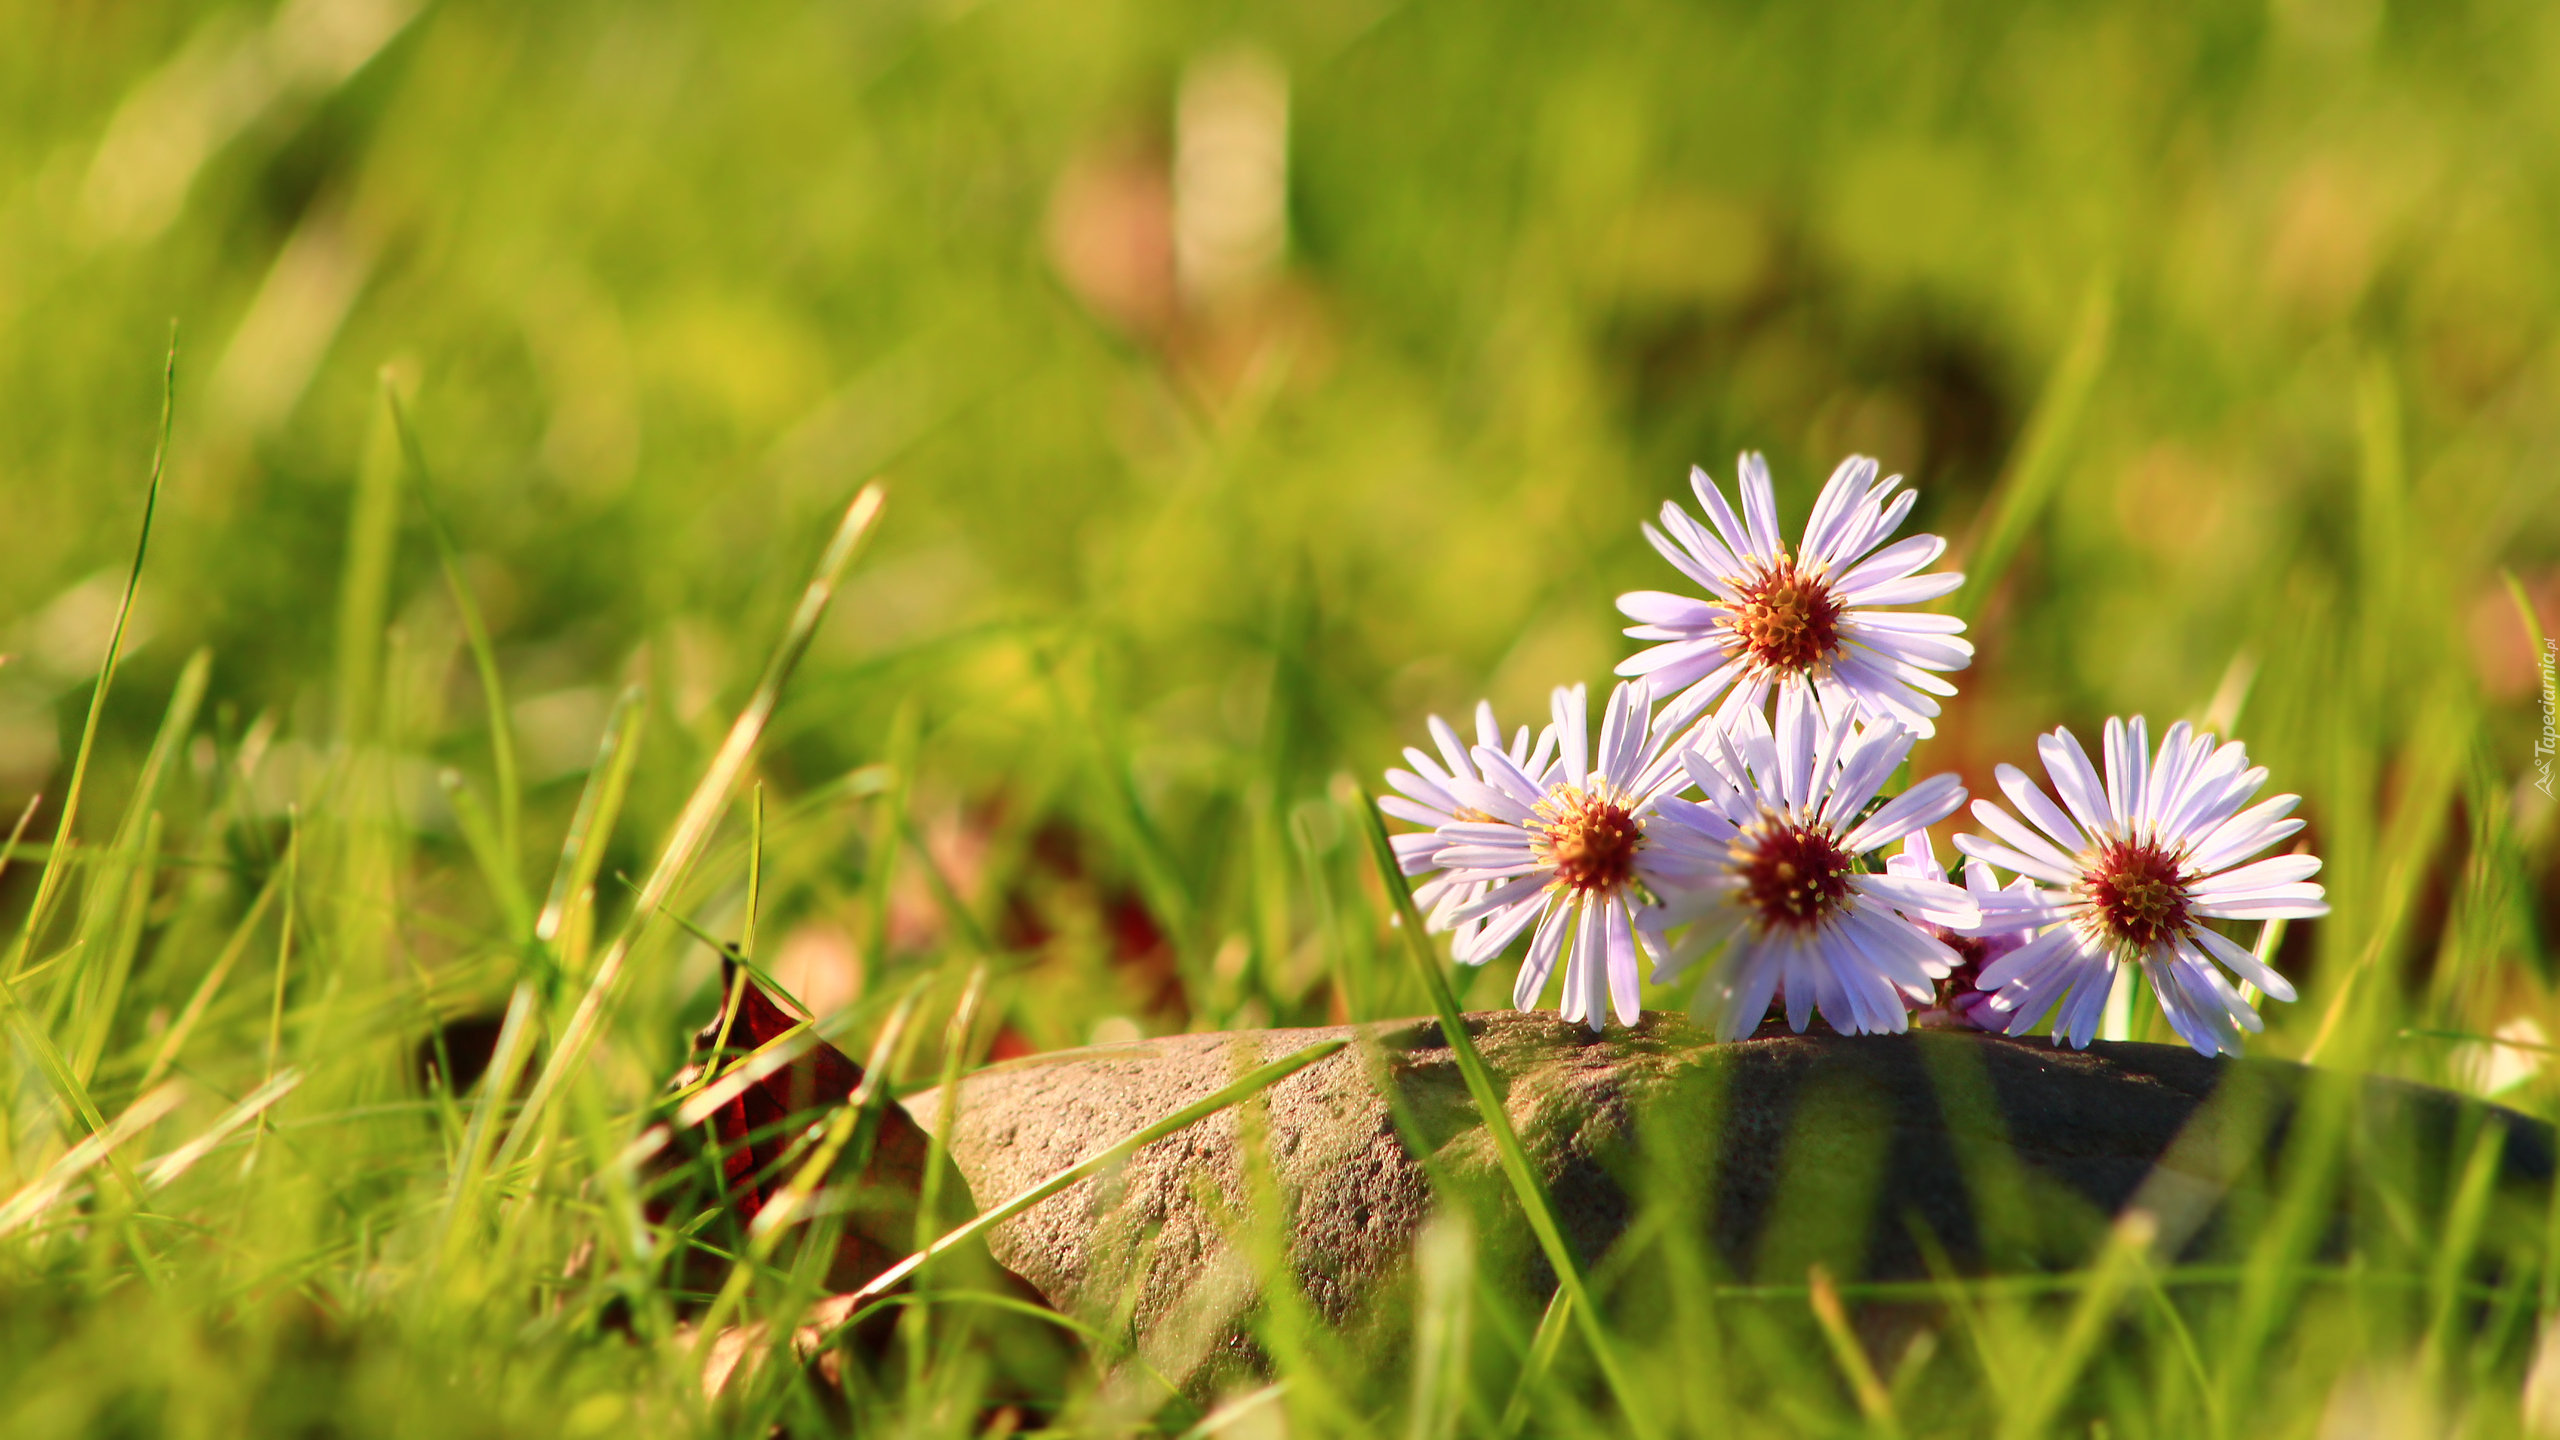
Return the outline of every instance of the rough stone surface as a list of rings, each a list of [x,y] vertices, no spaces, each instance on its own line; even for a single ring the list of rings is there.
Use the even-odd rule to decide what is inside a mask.
[[[1501,1012],[1466,1016],[1584,1264],[1602,1263],[1644,1201],[1643,1184],[1661,1186],[1734,1275],[1799,1283],[1815,1261],[1841,1276],[1917,1277],[1932,1246],[1966,1269],[2076,1264],[2108,1217],[2132,1202],[2157,1215],[2166,1252],[2205,1247],[2234,1196],[2252,1192],[2294,1121],[2315,1073],[2285,1062],[2209,1060],[2178,1046],[2098,1043],[2085,1052],[1965,1032],[1863,1037],[1779,1034],[1723,1046],[1674,1016],[1594,1036],[1555,1017]],[[1329,1321],[1347,1322],[1398,1273],[1438,1193],[1464,1198],[1477,1218],[1487,1273],[1533,1303],[1554,1281],[1502,1184],[1495,1154],[1435,1020],[1373,1026],[1196,1035],[1052,1054],[992,1067],[964,1080],[951,1152],[983,1206],[1015,1193],[1228,1084],[1243,1071],[1331,1037],[1356,1043],[1271,1088],[1258,1106],[1230,1110],[1143,1149],[1118,1171],[1065,1191],[994,1232],[993,1253],[1067,1311],[1123,1328],[1159,1370],[1202,1376],[1222,1357],[1251,1361],[1244,1328],[1255,1254],[1289,1254],[1311,1306]],[[2485,1124],[2502,1127],[2510,1189],[2549,1184],[2552,1136],[2539,1122],[2418,1086],[2342,1080],[2364,1144],[2398,1143],[2419,1189]],[[1286,1233],[1255,1232],[1255,1186],[1276,1186]],[[930,1095],[909,1102],[919,1117],[937,1113]]]

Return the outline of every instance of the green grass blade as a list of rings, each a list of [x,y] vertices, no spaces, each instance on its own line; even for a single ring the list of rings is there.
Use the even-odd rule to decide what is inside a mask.
[[[2501,569],[2499,573],[2505,589],[2518,615],[2528,640],[2530,654],[2538,658],[2546,648],[2546,633],[2539,616],[2527,592],[2512,570]]]
[[[460,618],[482,690],[487,714],[498,811],[497,837],[508,875],[521,887],[521,784],[512,731],[512,720],[488,627],[462,573],[458,548],[434,494],[432,479],[420,442],[387,370],[381,380],[382,394],[425,515],[451,599]]]
[[[889,788],[877,798],[862,880],[866,929],[862,953],[879,963],[889,952],[891,893],[903,847],[901,842],[920,738],[920,719],[912,698],[900,704],[892,717],[884,761],[890,778]]]
[[[1999,1433],[2003,1440],[2027,1440],[2044,1434],[2106,1332],[2126,1291],[2148,1264],[2148,1251],[2156,1235],[2156,1224],[2147,1211],[2128,1210],[2115,1224],[2058,1340],[2022,1378],[2024,1394],[2005,1414]]]
[[[71,1030],[79,1037],[72,1059],[73,1074],[85,1085],[91,1082],[108,1043],[149,915],[165,826],[155,810],[144,824],[139,850],[129,868],[120,901],[111,911],[113,928],[104,947],[104,964],[84,966],[83,975],[92,981],[81,988],[81,1001]]]
[[[280,891],[284,872],[280,866],[269,878],[167,1033],[146,1069],[137,1089],[147,1091],[173,1065],[232,969],[243,956],[261,920]]]
[[[977,1017],[986,990],[988,971],[983,962],[972,970],[945,1029],[944,1048],[937,1090],[935,1123],[930,1132],[913,1244],[919,1252],[929,1249],[938,1225],[944,1166],[948,1160],[950,1140],[960,1112],[958,1081],[968,1062]]]
[[[57,903],[68,871],[80,806],[106,700],[112,686],[147,556],[158,504],[165,479],[172,431],[178,349],[174,325],[164,370],[161,423],[133,557],[92,694],[55,835],[55,839],[3,979],[13,982],[23,971]]]
[[[520,981],[513,991],[483,1077],[448,1188],[437,1251],[440,1262],[450,1262],[455,1248],[469,1238],[469,1221],[482,1192],[481,1179],[486,1172],[489,1147],[532,1042],[539,1009],[539,994],[531,981]]]
[[[1873,1434],[1890,1438],[1900,1433],[1891,1394],[1874,1369],[1852,1327],[1838,1291],[1823,1267],[1817,1263],[1808,1272],[1808,1303],[1829,1348]]]
[[[1572,1293],[1560,1285],[1550,1298],[1532,1338],[1529,1350],[1498,1424],[1498,1434],[1506,1440],[1519,1435],[1530,1419],[1537,1390],[1545,1384],[1566,1336],[1574,1326]]]
[[[2420,1352],[2420,1371],[2434,1379],[2448,1359],[2451,1348],[2462,1343],[2460,1311],[2464,1273],[2474,1259],[2482,1227],[2499,1175],[2508,1128],[2483,1117],[2439,1229],[2430,1237],[2434,1247],[2429,1278],[2429,1324]]]
[[[149,1162],[141,1177],[146,1187],[156,1192],[175,1182],[227,1138],[296,1089],[304,1078],[301,1071],[289,1067],[232,1107],[208,1129],[177,1148]]]
[[[347,519],[346,552],[336,629],[337,689],[335,700],[336,735],[343,746],[371,743],[376,736],[384,663],[384,639],[399,527],[399,482],[402,463],[390,400],[386,392],[367,438]]]
[[[497,1161],[502,1169],[521,1153],[559,1085],[584,1062],[636,937],[646,928],[703,851],[779,700],[783,687],[809,645],[848,567],[875,529],[885,496],[880,485],[867,486],[848,508],[757,687],[683,809],[659,859],[644,883],[630,919],[599,961],[580,1002],[561,1034],[508,1134]]]
[[[1394,857],[1382,814],[1364,790],[1358,807],[1379,877],[1387,890],[1414,965],[1432,999],[1443,1030],[1523,1213],[1572,1305],[1573,1319],[1611,1388],[1629,1430],[1647,1439],[1657,1433],[1612,1338],[1593,1304],[1581,1266],[1564,1237],[1545,1184],[1516,1132],[1490,1071],[1468,1033],[1454,993],[1425,934],[1423,922]]]
[[[637,685],[622,690],[608,719],[598,753],[563,841],[551,888],[535,926],[536,939],[547,945],[556,943],[570,905],[596,878],[631,777],[646,716],[643,691]]]
[[[765,787],[759,782],[753,789],[749,812],[750,826],[744,911],[740,937],[736,944],[737,955],[742,962],[751,964],[756,954],[757,929],[762,897],[762,879],[765,867],[766,828]]]
[[[70,1017],[62,1032],[73,1046],[73,1069],[85,1085],[91,1079],[105,1046],[150,906],[157,869],[165,862],[159,852],[162,827],[157,805],[173,760],[192,732],[210,677],[210,653],[199,648],[185,664],[107,851],[89,862],[75,942],[76,959],[51,981],[56,1012],[67,1000]]]
[[[462,773],[449,769],[440,773],[437,780],[453,813],[458,829],[505,921],[507,933],[521,943],[530,940],[537,918],[515,865],[511,861],[508,843],[502,831],[503,821],[494,822]]]
[[[41,1175],[0,1204],[0,1235],[6,1235],[36,1220],[67,1191],[78,1177],[116,1153],[117,1149],[167,1115],[185,1098],[185,1082],[177,1081],[145,1094],[112,1122],[73,1146]]]

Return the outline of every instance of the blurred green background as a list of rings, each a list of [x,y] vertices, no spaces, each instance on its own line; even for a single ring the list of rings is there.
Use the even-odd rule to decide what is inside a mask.
[[[1698,462],[1729,483],[1738,448],[1769,451],[1791,527],[1840,455],[1871,452],[1922,489],[1916,520],[1975,558],[2005,512],[2014,546],[1997,588],[1960,595],[1982,654],[1922,766],[1962,768],[1977,792],[2043,728],[2122,712],[2229,717],[2312,818],[2339,914],[2287,942],[2307,992],[2268,1043],[2298,1054],[2359,966],[2443,1027],[2476,1031],[2543,1014],[2554,888],[2551,804],[2530,789],[2539,679],[2502,567],[2560,618],[2560,11],[2537,4],[2286,0],[2263,6],[1672,5],[933,3],[139,5],[26,3],[0,8],[0,587],[0,789],[57,789],[140,512],[171,317],[182,351],[170,483],[99,784],[129,774],[190,651],[214,651],[207,734],[265,745],[264,804],[294,798],[292,757],[344,738],[331,699],[371,620],[341,600],[383,373],[410,398],[433,484],[498,643],[537,857],[559,834],[617,686],[648,681],[656,725],[617,865],[636,870],[760,665],[839,507],[872,474],[892,485],[890,519],[787,701],[766,770],[779,795],[803,794],[912,745],[916,825],[997,942],[1058,983],[1012,1013],[1018,1041],[1419,1008],[1419,993],[1344,994],[1300,883],[1344,844],[1326,795],[1483,693],[1521,720],[1627,653],[1611,598],[1673,580],[1636,528]],[[405,902],[465,927],[484,923],[434,773],[487,774],[488,728],[414,486],[403,483],[385,608],[402,812],[420,833]],[[772,892],[811,986],[933,948],[943,921],[915,880],[867,885],[865,812],[852,812]],[[2450,1049],[2414,1043],[2395,1064],[2443,1078]]]

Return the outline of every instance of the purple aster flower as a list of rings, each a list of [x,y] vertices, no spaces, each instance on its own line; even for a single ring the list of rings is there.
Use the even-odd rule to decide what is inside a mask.
[[[1726,713],[1762,707],[1770,691],[1810,687],[1826,714],[1853,711],[1893,720],[1920,738],[1933,734],[1938,697],[1956,693],[1937,673],[1964,669],[1974,653],[1955,617],[1879,609],[1937,599],[1961,585],[1961,573],[1919,574],[1947,548],[1939,536],[1918,535],[1884,545],[1911,509],[1915,492],[1906,490],[1886,503],[1901,477],[1877,478],[1878,462],[1854,455],[1838,467],[1816,501],[1800,548],[1790,551],[1780,533],[1767,466],[1756,452],[1739,458],[1743,511],[1739,517],[1704,470],[1692,469],[1692,487],[1709,523],[1704,526],[1670,501],[1661,510],[1662,529],[1645,525],[1644,535],[1671,564],[1707,592],[1707,599],[1645,590],[1621,595],[1618,607],[1635,623],[1625,634],[1659,643],[1620,664],[1618,674],[1650,677],[1656,693],[1673,699],[1662,726],[1677,730],[1726,695]]]
[[[2036,881],[2032,894],[2002,912],[2009,923],[2051,928],[1985,969],[1980,980],[2010,1034],[2024,1034],[2051,1013],[2053,1035],[2083,1049],[2094,1033],[2120,966],[2140,965],[2177,1033],[2203,1054],[2240,1053],[2242,1032],[2262,1029],[2261,1017],[2224,977],[2217,963],[2279,1000],[2294,1000],[2294,988],[2250,951],[2208,926],[2205,921],[2317,917],[2327,913],[2317,857],[2297,854],[2241,863],[2300,830],[2302,821],[2286,818],[2300,798],[2289,793],[2250,807],[2268,772],[2250,766],[2243,746],[2175,723],[2152,755],[2143,718],[2106,722],[2104,779],[2067,728],[2039,737],[2038,749],[2061,805],[2013,766],[1999,766],[1998,783],[2029,824],[1984,800],[1972,809],[1992,837],[1957,836],[1960,851]]]
[[[1690,923],[1679,959],[1723,945],[1701,986],[1700,1005],[1716,1015],[1719,1036],[1730,1041],[1753,1033],[1775,997],[1783,996],[1791,1029],[1801,1033],[1816,1012],[1842,1033],[1899,1032],[1907,1028],[1905,989],[1926,993],[1959,962],[1956,952],[1922,926],[1924,919],[1961,926],[1979,921],[1978,905],[1965,890],[1939,879],[1860,871],[1857,859],[1951,814],[1966,796],[1957,776],[1946,773],[1921,781],[1868,815],[1863,812],[1911,750],[1915,736],[1891,719],[1869,721],[1846,709],[1826,720],[1800,688],[1781,692],[1775,729],[1741,734],[1709,724],[1682,757],[1704,803],[1668,796],[1657,799],[1669,887],[1678,897],[1671,920]]]
[[[1489,961],[1525,931],[1533,936],[1515,984],[1514,1005],[1531,1010],[1559,963],[1565,968],[1560,1013],[1599,1031],[1612,1009],[1624,1024],[1640,1015],[1639,955],[1660,955],[1666,852],[1654,842],[1653,807],[1658,794],[1681,783],[1681,769],[1661,754],[1650,727],[1650,690],[1640,682],[1618,684],[1606,705],[1596,751],[1589,742],[1586,692],[1580,685],[1553,692],[1553,721],[1527,758],[1482,742],[1468,753],[1473,774],[1453,763],[1436,784],[1449,803],[1444,811],[1431,802],[1389,812],[1436,829],[1397,841],[1406,866],[1439,869],[1429,928],[1454,932],[1453,956],[1468,965]]]
[[[1922,914],[1914,918],[1960,957],[1957,966],[1928,992],[1904,991],[1916,1008],[1912,1023],[1923,1028],[2001,1029],[2008,1017],[1987,1010],[1992,994],[1977,988],[1982,969],[2034,938],[2034,928],[1992,928],[2016,923],[2001,911],[2035,889],[2032,881],[2021,875],[2003,892],[1988,864],[1968,857],[1963,870],[1964,886],[1980,912],[1969,921],[1960,914]],[[1903,851],[1885,861],[1888,873],[1944,883],[1948,878],[1925,828],[1905,838]]]
[[[1458,821],[1481,821],[1490,817],[1457,799],[1451,792],[1453,782],[1482,783],[1484,776],[1467,745],[1447,722],[1433,714],[1427,722],[1439,755],[1409,746],[1404,752],[1411,769],[1389,769],[1384,776],[1396,794],[1378,797],[1383,813],[1427,828],[1421,832],[1394,836],[1391,841],[1404,875],[1413,876],[1438,871],[1439,827]],[[1491,703],[1480,701],[1475,714],[1478,745],[1501,750],[1512,768],[1540,774],[1552,767],[1553,731],[1542,734],[1533,754],[1528,727],[1520,727],[1506,747]],[[1487,881],[1459,881],[1443,871],[1414,890],[1417,908],[1431,915],[1462,908],[1485,893]],[[1485,922],[1480,916],[1453,926],[1434,923],[1432,929],[1455,929],[1459,946],[1470,946]]]

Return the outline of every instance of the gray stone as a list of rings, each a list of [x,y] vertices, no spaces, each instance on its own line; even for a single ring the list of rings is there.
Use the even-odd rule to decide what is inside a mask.
[[[1933,1252],[1964,1270],[2074,1265],[2112,1215],[2134,1202],[2156,1216],[2165,1254],[2208,1248],[2236,1198],[2257,1192],[2320,1073],[2282,1062],[2211,1060],[2174,1046],[2098,1043],[2085,1052],[1967,1032],[1858,1037],[1775,1034],[1721,1046],[1681,1018],[1655,1015],[1596,1037],[1553,1016],[1500,1012],[1466,1016],[1583,1264],[1601,1263],[1649,1195],[1681,1207],[1732,1276],[1798,1283],[1817,1261],[1840,1277],[1919,1277]],[[1356,1042],[1237,1108],[1146,1147],[1118,1170],[1065,1191],[994,1231],[992,1252],[1062,1309],[1121,1330],[1160,1371],[1189,1382],[1252,1356],[1246,1334],[1257,1256],[1287,1255],[1316,1314],[1347,1325],[1400,1274],[1419,1227],[1444,1196],[1471,1207],[1491,1279],[1532,1305],[1552,1289],[1553,1275],[1526,1231],[1437,1021],[1197,1035],[1043,1055],[992,1067],[964,1080],[951,1152],[982,1206],[994,1204],[1226,1085],[1244,1071],[1330,1037]],[[2397,1139],[2410,1176],[2436,1176],[2484,1124],[2501,1127],[2509,1191],[2549,1184],[2552,1136],[2539,1122],[2420,1086],[2343,1079],[2338,1113],[2352,1116],[2365,1150]],[[930,1094],[909,1101],[915,1115],[937,1114]]]

